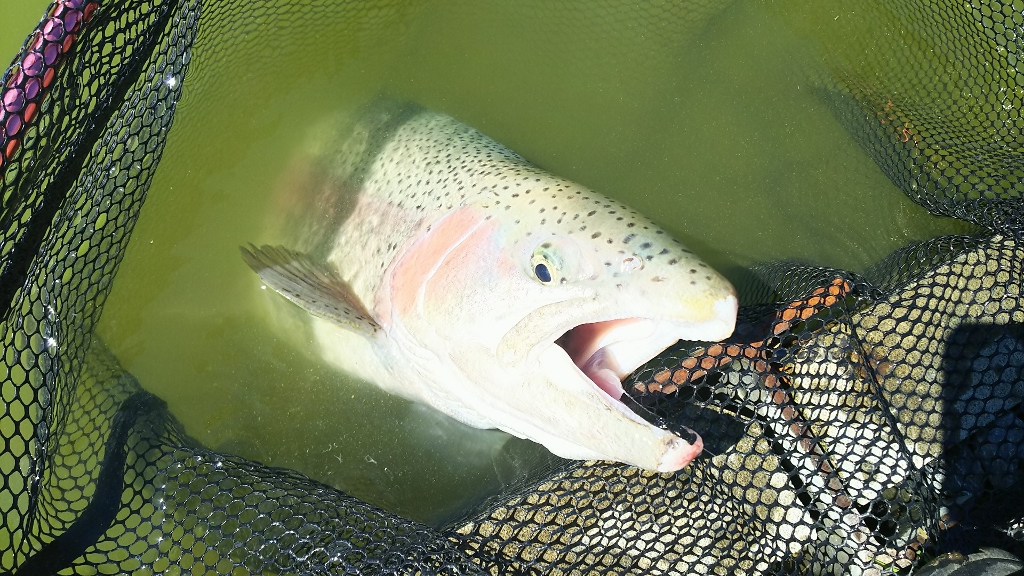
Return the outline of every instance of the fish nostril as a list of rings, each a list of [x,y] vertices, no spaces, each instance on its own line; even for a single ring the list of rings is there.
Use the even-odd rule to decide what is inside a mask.
[[[644,267],[643,259],[634,255],[624,258],[619,269],[624,273],[629,273],[643,269]]]

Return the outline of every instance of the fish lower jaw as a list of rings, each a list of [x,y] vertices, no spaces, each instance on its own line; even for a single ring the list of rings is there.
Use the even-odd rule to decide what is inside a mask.
[[[625,392],[622,383],[625,378],[679,340],[692,338],[694,335],[717,339],[726,337],[731,333],[735,315],[734,299],[724,305],[729,309],[715,315],[706,325],[689,325],[669,320],[656,320],[641,318],[628,318],[582,324],[566,332],[554,342],[578,370],[577,374],[586,379],[606,396],[605,403],[628,418],[638,422],[643,420],[620,401]],[[701,453],[704,441],[694,432],[689,442],[668,432],[658,442],[662,448],[656,449],[655,464],[648,460],[644,467],[661,472],[674,472],[683,468]]]
[[[596,354],[586,365],[579,366],[585,376],[591,380],[601,390],[613,399],[619,402],[624,393],[624,389],[622,385],[622,377],[613,369],[604,366]]]
[[[657,466],[657,472],[668,473],[675,472],[685,467],[703,451],[703,440],[699,435],[694,434],[695,438],[692,444],[688,443],[684,440],[680,438],[674,438],[670,440],[669,446],[661,458]]]
[[[606,453],[602,453],[561,438],[550,438],[542,444],[559,457],[576,460],[616,461],[661,473],[674,473],[684,468],[703,451],[703,441],[699,435],[694,434],[692,444],[665,431],[661,431],[661,436],[645,439],[653,447],[636,446],[634,450],[629,451],[630,456],[616,458]],[[654,452],[652,460],[642,460],[639,454]]]

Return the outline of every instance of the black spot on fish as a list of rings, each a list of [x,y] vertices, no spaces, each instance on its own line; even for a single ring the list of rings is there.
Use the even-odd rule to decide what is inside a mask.
[[[630,243],[635,237],[635,234],[629,234],[623,239],[623,243],[626,244]]]
[[[596,232],[592,234],[591,237],[593,239],[599,238],[601,236],[601,232]]]
[[[645,250],[651,248],[652,244],[649,242],[645,242],[640,245],[640,248]]]

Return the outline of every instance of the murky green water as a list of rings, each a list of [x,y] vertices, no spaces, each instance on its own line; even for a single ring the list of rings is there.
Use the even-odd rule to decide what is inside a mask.
[[[758,3],[739,2],[719,13],[671,19],[652,5],[610,8],[540,2],[440,2],[404,7],[366,5],[343,10],[300,34],[283,24],[247,37],[243,47],[217,45],[216,22],[211,18],[193,64],[201,82],[189,83],[164,159],[103,316],[99,334],[144,387],[166,399],[192,435],[213,448],[296,469],[384,507],[420,519],[436,521],[514,478],[544,453],[541,449],[494,432],[475,431],[333,373],[308,352],[311,343],[281,332],[268,321],[261,282],[239,259],[238,245],[264,240],[271,196],[289,181],[288,163],[310,126],[336,109],[384,92],[451,113],[547,169],[633,205],[682,239],[716,267],[735,279],[748,264],[767,259],[795,259],[858,270],[911,240],[928,238],[954,229],[908,201],[872,163],[816,97],[800,68],[815,51]],[[41,11],[0,5],[0,49],[11,55]]]
[[[14,0],[0,4],[0,60],[5,68],[19,48],[25,38],[39,20],[49,2],[41,0]]]

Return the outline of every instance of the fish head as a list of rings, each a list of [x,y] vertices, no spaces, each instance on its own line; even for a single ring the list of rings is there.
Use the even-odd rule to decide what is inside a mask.
[[[652,470],[673,471],[683,467],[702,450],[699,435],[684,439],[645,421],[622,403],[622,379],[678,340],[718,341],[730,336],[735,324],[738,300],[730,283],[651,221],[624,206],[570,182],[559,180],[556,217],[531,217],[520,208],[507,209],[489,204],[461,206],[434,224],[400,260],[391,277],[393,316],[419,343],[430,343],[436,353],[457,370],[461,381],[447,393],[459,396],[460,409],[475,413],[465,421],[488,421],[508,432],[540,442],[556,454],[567,458],[616,460]]]
[[[716,341],[729,337],[735,326],[737,303],[735,291],[727,280],[662,230],[638,215],[627,222],[605,223],[599,232],[570,234],[550,231],[533,234],[519,241],[514,251],[523,283],[533,282],[535,291],[544,293],[546,303],[524,314],[515,327],[504,334],[500,348],[501,357],[507,362],[520,361],[540,344],[529,334],[557,335],[556,342],[576,358],[593,351],[584,342],[595,339],[606,342],[624,342],[615,351],[631,368],[619,375],[620,379],[653,356],[649,356],[638,363],[628,360],[633,348],[643,355],[650,342],[668,339],[661,350],[679,340]]]

